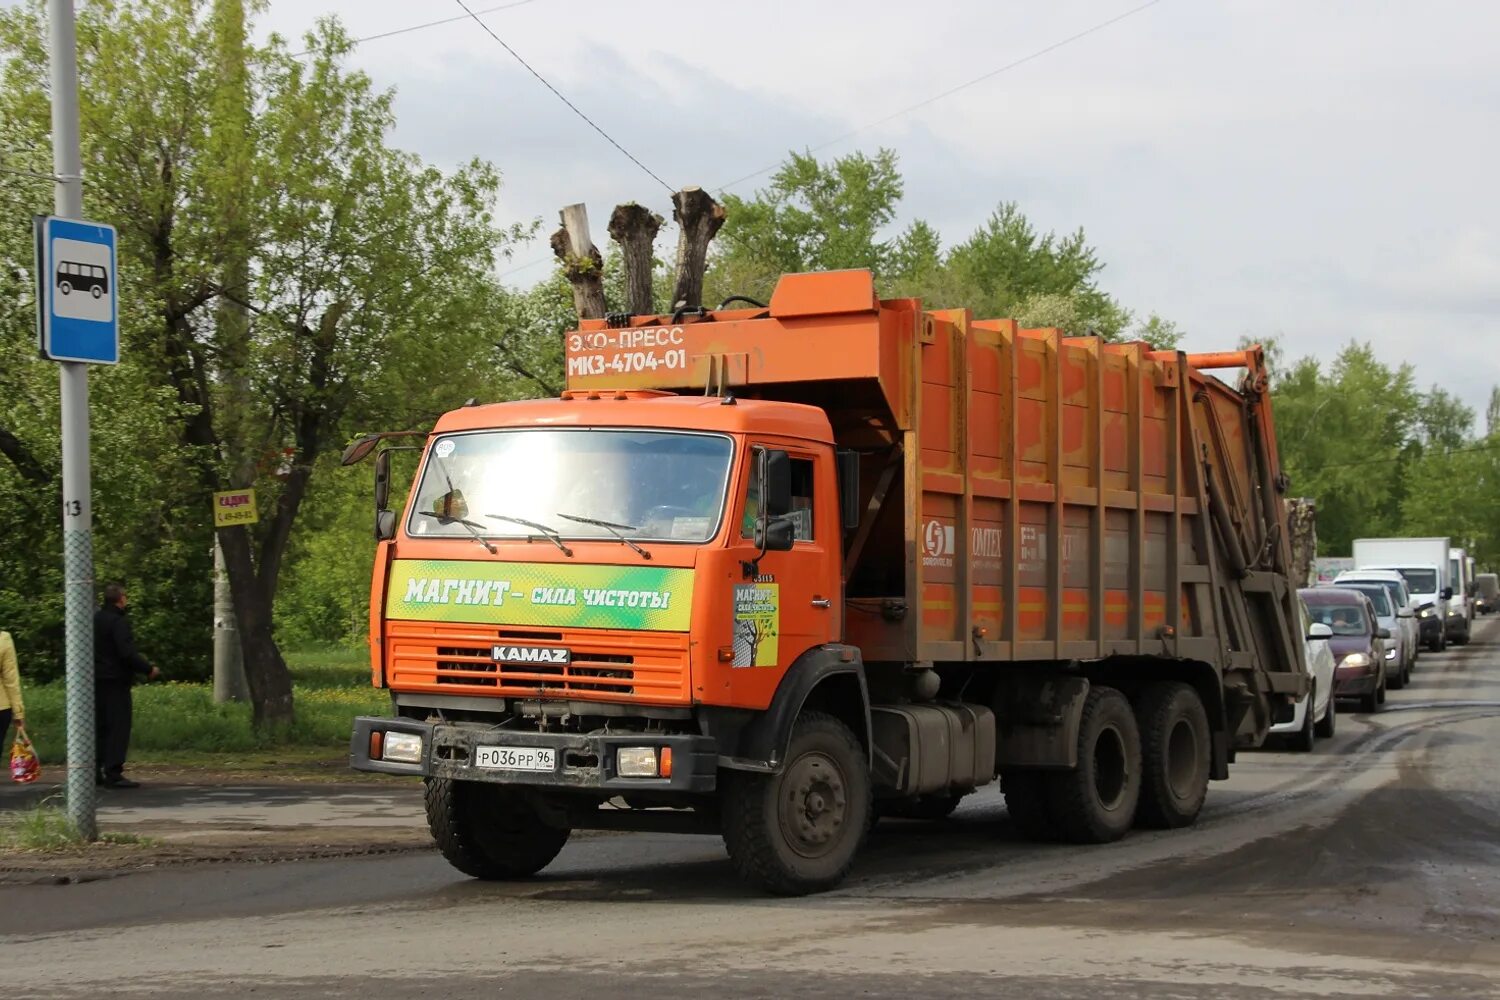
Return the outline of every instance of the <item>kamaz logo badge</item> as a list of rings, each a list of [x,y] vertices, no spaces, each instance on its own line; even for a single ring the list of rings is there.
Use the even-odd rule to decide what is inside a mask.
[[[512,664],[536,664],[567,665],[571,663],[571,651],[565,648],[504,645],[495,645],[492,649],[492,658],[499,663]]]

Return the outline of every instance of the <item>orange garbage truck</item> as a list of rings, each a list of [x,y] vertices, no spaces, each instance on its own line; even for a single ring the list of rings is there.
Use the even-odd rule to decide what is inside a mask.
[[[575,829],[719,832],[740,875],[775,894],[828,890],[845,878],[876,815],[938,818],[997,777],[1012,821],[1030,837],[1089,843],[1113,841],[1133,828],[1190,825],[1240,749],[1254,747],[1306,689],[1279,464],[1261,351],[1197,355],[1059,334],[878,297],[868,271],[783,275],[768,304],[586,321],[565,337],[567,387],[560,398],[466,406],[443,415],[425,437],[412,490],[399,516],[390,504],[390,435],[370,435],[349,446],[346,463],[375,453],[377,552],[369,608],[372,681],[391,693],[391,715],[356,719],[350,754],[357,770],[422,777],[432,836],[455,868],[483,880],[529,876],[549,864]],[[1234,385],[1207,372],[1239,369]]]

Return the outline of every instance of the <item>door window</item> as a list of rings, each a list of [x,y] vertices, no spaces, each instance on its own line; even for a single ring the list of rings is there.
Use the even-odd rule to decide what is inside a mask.
[[[815,540],[814,498],[814,461],[807,459],[793,457],[790,462],[791,496],[792,509],[788,516],[794,526],[794,539],[799,542]],[[745,538],[753,538],[755,525],[760,512],[759,479],[752,471],[747,488],[740,534]],[[756,448],[752,454],[758,455],[763,449]]]

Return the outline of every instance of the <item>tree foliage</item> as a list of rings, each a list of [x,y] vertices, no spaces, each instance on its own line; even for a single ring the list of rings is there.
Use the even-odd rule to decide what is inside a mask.
[[[471,394],[486,393],[500,297],[492,266],[519,233],[494,225],[498,172],[479,160],[445,172],[389,145],[392,96],[343,64],[351,42],[334,22],[324,22],[302,42],[311,57],[294,59],[281,39],[249,43],[243,7],[235,0],[135,0],[89,5],[78,24],[87,211],[118,227],[126,365],[97,380],[96,422],[125,436],[97,478],[101,535],[133,530],[154,542],[180,534],[191,553],[173,553],[192,580],[207,580],[209,493],[253,485],[260,495],[261,524],[221,531],[258,723],[283,721],[291,715],[290,683],[272,631],[272,610],[302,507],[323,457],[357,429],[429,419]],[[29,161],[43,158],[49,130],[41,5],[0,14],[0,49],[6,60],[0,103],[8,150]],[[40,407],[51,404],[44,377],[26,373],[31,409],[4,430],[36,452],[55,446]],[[46,186],[8,194],[45,211]],[[121,487],[108,480],[119,467],[131,468],[136,480]],[[9,315],[5,340],[13,351],[23,332]],[[11,474],[26,477],[27,463],[12,456]]]
[[[1133,314],[1098,286],[1104,265],[1082,229],[1063,235],[1039,232],[1015,202],[1001,202],[984,223],[961,242],[946,248],[937,229],[919,218],[895,231],[904,186],[895,152],[883,148],[872,156],[858,152],[823,163],[808,154],[793,153],[767,186],[752,197],[726,196],[727,219],[716,246],[707,285],[713,295],[744,294],[765,299],[782,273],[823,269],[867,268],[875,273],[882,296],[920,298],[933,308],[967,307],[980,317],[1014,317],[1026,325],[1058,327],[1070,335],[1097,334],[1109,339],[1143,339],[1158,347],[1174,347],[1182,335],[1175,325],[1154,314],[1132,327]]]

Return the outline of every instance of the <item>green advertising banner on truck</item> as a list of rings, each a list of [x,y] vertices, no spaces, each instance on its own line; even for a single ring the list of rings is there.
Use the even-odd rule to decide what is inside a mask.
[[[666,631],[689,631],[694,573],[691,569],[460,561],[395,560],[387,592],[387,618],[458,623]]]

